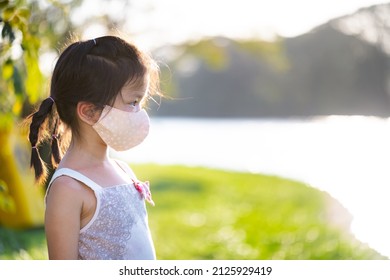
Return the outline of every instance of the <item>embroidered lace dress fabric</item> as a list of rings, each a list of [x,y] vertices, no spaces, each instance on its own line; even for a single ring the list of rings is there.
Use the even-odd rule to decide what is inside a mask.
[[[78,258],[92,260],[105,260],[156,259],[155,251],[148,224],[148,220],[144,197],[137,190],[134,183],[104,187],[100,186],[79,172],[66,168],[61,168],[55,172],[49,184],[48,192],[52,182],[60,176],[69,176],[83,183],[94,191],[97,203],[95,212],[91,221],[80,230],[79,241],[79,251]]]

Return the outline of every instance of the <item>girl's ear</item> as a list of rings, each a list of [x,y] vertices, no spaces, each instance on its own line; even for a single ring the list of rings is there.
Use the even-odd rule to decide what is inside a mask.
[[[99,119],[100,118],[101,110],[97,108],[94,104],[87,102],[79,102],[77,105],[77,114],[79,119],[84,122],[90,125],[94,125]]]

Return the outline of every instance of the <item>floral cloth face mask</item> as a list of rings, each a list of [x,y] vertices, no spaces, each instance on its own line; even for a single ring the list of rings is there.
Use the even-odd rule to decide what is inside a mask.
[[[147,136],[149,132],[150,121],[147,112],[143,109],[136,112],[130,112],[117,109],[106,105],[103,110],[99,120],[92,126],[106,144],[117,151],[123,151],[128,150],[140,144]]]

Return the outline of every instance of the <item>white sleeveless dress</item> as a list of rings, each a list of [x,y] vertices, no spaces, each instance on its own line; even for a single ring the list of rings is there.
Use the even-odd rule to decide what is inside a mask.
[[[128,260],[135,259],[139,260],[152,259],[156,259],[155,251],[148,223],[148,218],[145,203],[145,198],[141,193],[137,187],[139,187],[137,183],[124,184],[107,187],[102,187],[84,175],[74,170],[66,168],[60,168],[54,173],[48,187],[46,196],[53,181],[60,176],[68,176],[83,183],[93,191],[96,197],[97,204],[95,212],[91,220],[80,231],[79,240],[78,244],[79,248],[78,259],[99,260]]]

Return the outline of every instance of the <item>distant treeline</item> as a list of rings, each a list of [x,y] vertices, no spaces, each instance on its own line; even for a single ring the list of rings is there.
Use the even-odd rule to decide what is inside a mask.
[[[173,85],[166,87],[167,94],[174,96],[173,100],[164,100],[158,110],[154,110],[154,114],[162,116],[213,117],[277,117],[323,115],[332,114],[390,116],[390,99],[389,90],[390,84],[389,55],[377,44],[370,43],[357,36],[348,35],[337,28],[337,18],[301,36],[293,38],[281,38],[271,51],[264,48],[264,42],[254,41],[242,43],[224,38],[211,38],[198,43],[198,49],[188,48],[189,52],[168,63],[170,70],[170,77],[162,81]],[[204,56],[207,51],[199,51],[199,45],[203,45],[203,50],[208,48],[212,51]],[[390,11],[388,3],[386,11]],[[370,12],[369,8],[364,12]]]

